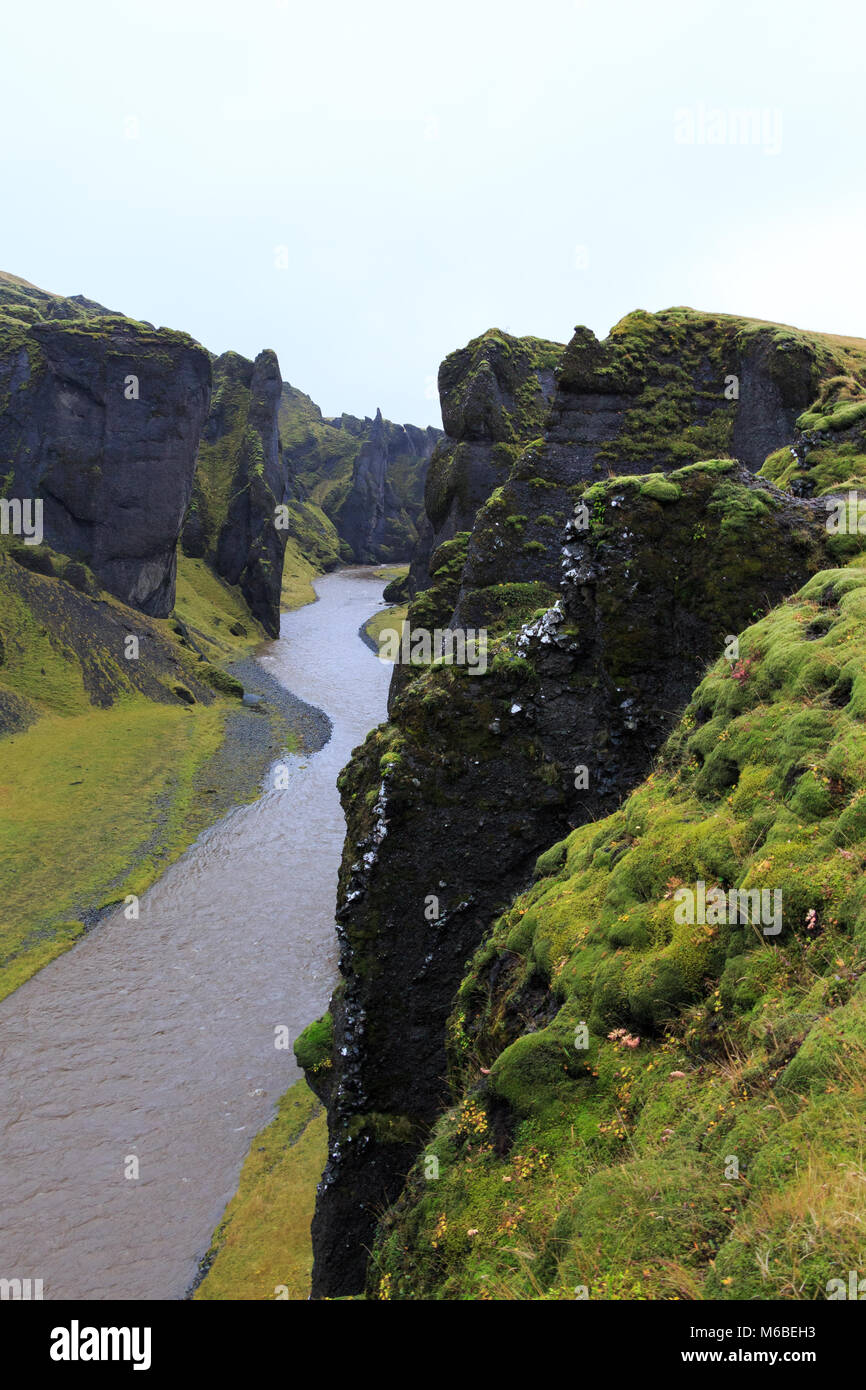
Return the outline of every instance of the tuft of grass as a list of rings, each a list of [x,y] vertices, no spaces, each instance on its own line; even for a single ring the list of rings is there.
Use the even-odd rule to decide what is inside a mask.
[[[203,559],[192,559],[179,550],[176,587],[176,599],[172,619],[181,621],[188,627],[193,637],[211,660],[225,663],[242,658],[263,641],[264,632],[252,615],[239,589],[223,581]]]
[[[280,606],[282,611],[294,610],[316,600],[316,595],[311,582],[320,572],[316,567],[301,551],[297,541],[290,537],[285,550]]]

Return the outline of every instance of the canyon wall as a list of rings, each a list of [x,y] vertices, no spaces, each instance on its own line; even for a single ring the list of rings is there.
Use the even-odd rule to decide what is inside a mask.
[[[602,343],[580,328],[566,349],[487,334],[447,362],[440,380],[447,437],[436,449],[426,488],[427,526],[413,568],[412,628],[485,628],[488,634],[487,671],[452,665],[395,669],[388,724],[370,735],[340,779],[348,830],[338,894],[341,981],[312,1053],[306,1036],[298,1044],[310,1084],[329,1100],[330,1151],[314,1218],[314,1296],[337,1296],[362,1289],[379,1213],[399,1194],[405,1173],[448,1097],[446,1050],[448,1018],[468,960],[512,895],[529,881],[537,856],[577,825],[609,813],[648,770],[705,667],[747,623],[792,592],[832,559],[821,503],[794,498],[755,474],[769,449],[793,446],[797,419],[826,381],[863,372],[862,346],[754,321],[676,310],[627,316]],[[731,771],[720,757],[713,771],[722,783]]]
[[[6,498],[42,499],[45,544],[87,565],[110,593],[150,615],[166,617],[173,606],[177,539],[192,492],[197,446],[208,408],[211,374],[207,353],[187,335],[131,320],[81,299],[65,300],[9,278],[0,282],[0,446]]]

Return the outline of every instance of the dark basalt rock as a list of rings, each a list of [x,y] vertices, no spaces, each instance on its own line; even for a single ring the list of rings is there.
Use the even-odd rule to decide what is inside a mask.
[[[520,339],[493,329],[444,360],[439,373],[439,390],[446,433],[436,446],[427,476],[424,495],[425,513],[419,524],[419,540],[411,560],[409,589],[412,595],[427,587],[430,581],[429,561],[441,544],[470,529],[479,507],[508,476],[522,444],[541,435],[556,386],[555,372],[564,350],[562,345],[536,338]]]
[[[277,508],[290,498],[289,478],[278,435],[278,416],[282,387],[278,361],[273,351],[265,350],[252,362],[231,351],[216,359],[213,366],[214,388],[211,408],[202,437],[191,507],[184,525],[182,543],[186,554],[206,558],[220,576],[240,588],[251,611],[270,635],[278,636],[282,567],[288,529],[277,527]]]
[[[326,570],[342,563],[388,563],[409,560],[416,544],[423,511],[424,486],[429,460],[442,431],[395,424],[378,414],[362,419],[347,414],[327,419],[316,404],[302,392],[284,382],[279,418],[280,431],[292,495],[290,533],[302,550]]]
[[[359,436],[364,440],[354,461],[351,485],[347,495],[333,517],[341,538],[348,544],[356,560],[361,563],[409,559],[417,537],[417,522],[420,518],[422,493],[427,466],[440,432],[429,428],[425,430],[409,425],[397,425],[383,419],[380,410]],[[401,498],[395,488],[395,478],[408,474],[415,483],[409,494]]]
[[[148,614],[166,617],[173,607],[177,540],[191,493],[198,439],[207,411],[210,389],[210,363],[204,350],[185,335],[147,326],[76,302],[4,284],[0,287],[0,450],[10,472],[4,495],[43,500],[44,542],[88,566],[107,591]]]
[[[307,396],[281,381],[276,355],[267,349],[251,362],[232,351],[214,359],[189,337],[125,318],[82,296],[67,298],[47,293],[13,276],[0,274],[0,448],[12,465],[4,480],[6,497],[43,499],[45,544],[85,565],[108,591],[153,616],[168,616],[173,606],[178,535],[188,556],[205,559],[218,575],[239,587],[252,613],[271,636],[278,633],[283,557],[288,538],[319,570],[354,561],[369,563],[408,560],[415,544],[428,462],[441,431],[346,415],[329,422]],[[277,525],[277,507],[288,506],[288,525]],[[35,566],[45,562],[26,553],[21,564]],[[310,500],[325,483],[323,506]]]

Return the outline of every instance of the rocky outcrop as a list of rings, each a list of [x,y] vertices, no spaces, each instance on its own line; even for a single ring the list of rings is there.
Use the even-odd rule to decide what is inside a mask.
[[[771,450],[795,438],[797,419],[815,397],[821,382],[851,368],[849,356],[836,340],[752,320],[675,309],[652,315],[639,311],[625,317],[603,342],[580,326],[566,348],[532,339],[511,339],[493,330],[444,362],[440,380],[447,437],[438,447],[429,474],[425,500],[429,527],[412,563],[413,593],[429,586],[428,560],[440,543],[462,531],[472,530],[463,587],[466,592],[505,582],[558,582],[557,561],[547,518],[567,514],[574,488],[608,475],[664,471],[702,459],[733,457],[755,472]],[[456,622],[469,621],[466,604],[459,604]]]
[[[348,829],[337,908],[342,980],[331,1004],[334,1031],[329,1158],[314,1217],[314,1295],[331,1296],[360,1290],[378,1214],[393,1196],[446,1096],[446,1023],[467,959],[516,889],[527,884],[537,855],[573,827],[612,810],[647,770],[705,666],[755,616],[791,592],[834,556],[819,503],[793,499],[753,475],[766,441],[784,443],[821,375],[841,370],[838,345],[779,328],[676,310],[660,316],[630,315],[603,344],[580,329],[559,362],[557,390],[551,396],[530,372],[534,409],[548,418],[546,433],[532,432],[539,415],[515,424],[521,390],[503,391],[501,359],[523,349],[480,339],[444,374],[443,419],[458,432],[437,449],[426,488],[428,518],[435,546],[428,564],[432,581],[409,606],[411,627],[484,627],[489,636],[486,674],[450,665],[395,670],[388,726],[370,735],[340,779]],[[757,433],[742,465],[727,457],[745,421]],[[769,414],[752,404],[745,415],[744,385]],[[724,758],[718,758],[712,775],[725,780]]]
[[[282,386],[278,361],[273,351],[265,350],[252,362],[231,351],[216,359],[213,365],[214,388],[210,412],[201,438],[193,496],[183,530],[183,549],[189,556],[205,557],[220,576],[240,588],[253,615],[271,635],[278,635],[283,556],[289,529],[278,524],[277,508],[287,503],[290,495],[288,473],[279,442],[278,420]]]
[[[173,607],[177,540],[192,491],[196,452],[210,394],[210,366],[206,352],[188,336],[128,319],[81,299],[65,300],[10,279],[0,282],[0,455],[4,462],[4,496],[42,500],[44,539],[48,545],[89,567],[107,591],[151,616],[167,616]]]
[[[318,531],[321,544],[328,525],[336,530],[337,541],[330,563],[390,563],[411,559],[423,515],[423,494],[428,465],[442,431],[387,421],[378,410],[375,417],[362,419],[347,414],[327,419],[309,397],[284,382],[280,414],[280,432],[294,499],[292,507],[293,529],[308,545]]]
[[[434,450],[424,491],[424,515],[419,525],[419,539],[410,568],[410,591],[413,595],[429,585],[430,559],[441,544],[470,529],[479,507],[507,478],[523,444],[541,435],[555,390],[555,374],[564,350],[562,345],[535,338],[517,339],[494,328],[444,360],[439,373],[439,388],[445,434]]]
[[[824,382],[817,400],[809,411],[803,413],[797,420],[797,433],[793,444],[776,450],[767,457],[761,471],[763,475],[796,496],[825,498],[825,507],[834,512],[835,506],[826,499],[836,495],[848,508],[851,490],[866,491],[866,478],[863,466],[866,459],[866,386],[853,375],[839,375]],[[855,524],[854,534],[849,535],[849,547],[853,553],[860,526]]]
[[[354,461],[350,488],[334,517],[339,533],[349,546],[356,560],[362,563],[387,562],[410,558],[418,537],[418,526],[423,508],[423,490],[427,467],[440,432],[429,426],[425,431],[413,425],[397,425],[384,420],[378,410],[374,420],[364,422],[364,428],[356,436],[363,441]]]

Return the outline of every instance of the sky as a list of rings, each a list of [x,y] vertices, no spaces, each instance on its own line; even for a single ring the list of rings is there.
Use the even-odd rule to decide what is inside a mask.
[[[59,294],[83,294],[134,317],[187,331],[214,352],[276,350],[284,378],[311,395],[328,415],[382,413],[396,421],[440,425],[436,380],[440,359],[490,327],[566,342],[578,323],[603,336],[628,311],[686,305],[866,337],[866,279],[861,270],[865,202],[861,134],[866,127],[866,5],[840,0],[830,9],[806,0],[453,0],[423,6],[408,0],[126,0],[12,0],[5,8],[3,82],[0,91],[0,267]]]

